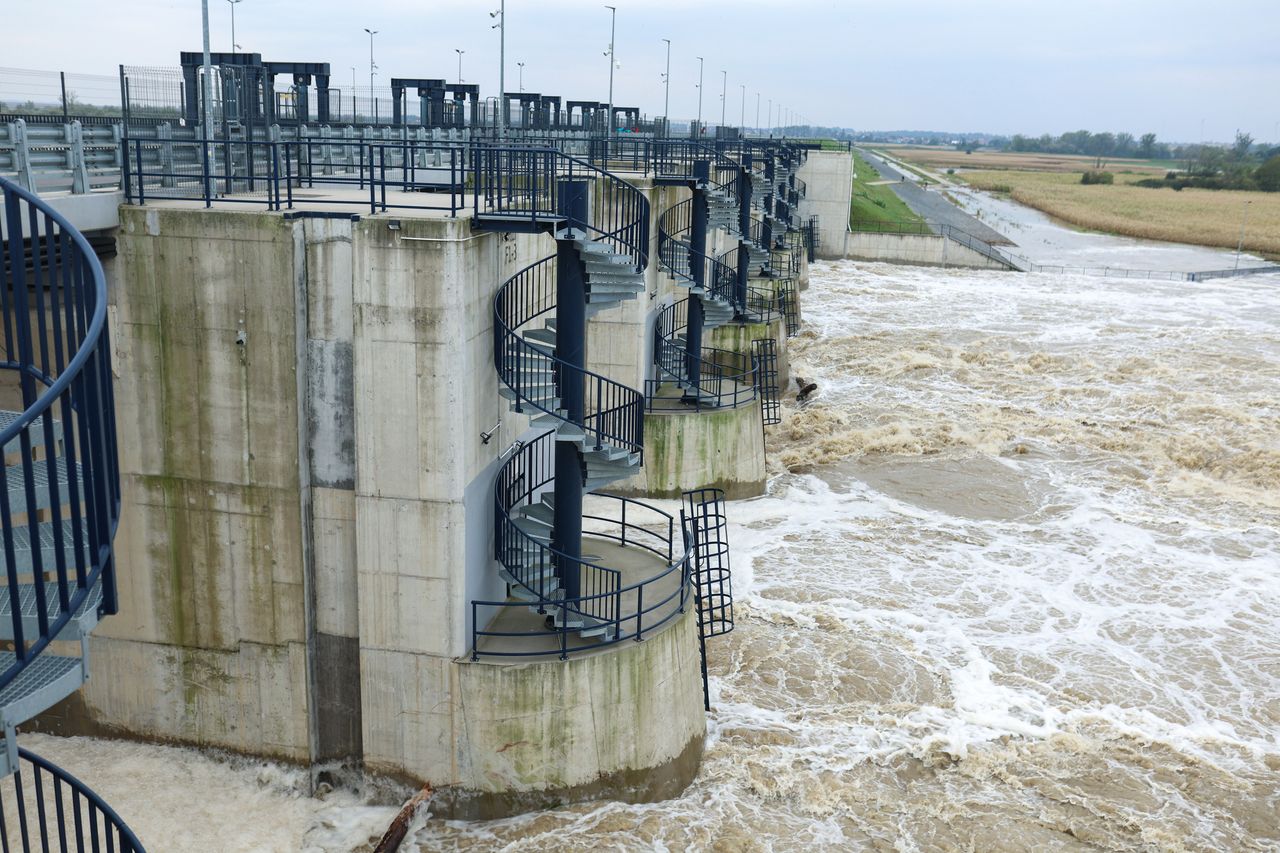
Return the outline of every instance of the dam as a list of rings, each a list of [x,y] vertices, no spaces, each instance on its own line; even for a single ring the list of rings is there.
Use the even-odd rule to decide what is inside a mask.
[[[13,776],[14,822],[45,821],[44,775],[58,771],[18,747],[21,731],[101,735],[224,750],[312,767],[311,785],[324,784],[322,767],[346,766],[431,788],[435,816],[490,819],[580,800],[652,801],[677,795],[697,774],[706,734],[708,646],[735,627],[726,502],[765,493],[768,432],[792,383],[787,342],[802,329],[802,297],[826,227],[842,231],[848,196],[809,200],[808,187],[844,170],[848,153],[696,122],[681,135],[635,108],[522,93],[482,101],[479,90],[427,77],[392,78],[389,101],[343,119],[324,63],[270,63],[257,54],[183,54],[174,69],[120,67],[124,111],[112,146],[86,149],[79,120],[69,187],[41,185],[66,173],[41,169],[36,118],[9,121],[13,173],[3,178],[11,405],[3,440],[10,462],[4,538],[40,533],[48,548],[8,551],[7,595],[18,653],[7,673],[3,711],[10,770],[24,761],[40,769]],[[143,849],[123,818],[95,799],[91,819],[122,850]],[[55,688],[27,686],[56,648],[79,643]],[[56,813],[82,813],[56,795]]]

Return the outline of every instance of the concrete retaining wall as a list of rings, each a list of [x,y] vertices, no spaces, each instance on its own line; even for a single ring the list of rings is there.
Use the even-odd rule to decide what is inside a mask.
[[[761,407],[757,400],[734,409],[645,414],[645,466],[633,477],[610,487],[608,491],[624,495],[679,499],[684,490],[703,486],[720,487],[729,499],[753,497],[764,494],[766,482],[764,437]]]
[[[1006,270],[1007,266],[991,259],[951,239],[940,235],[886,234],[863,232],[847,232],[842,240],[843,253],[833,256],[854,259],[930,266]]]

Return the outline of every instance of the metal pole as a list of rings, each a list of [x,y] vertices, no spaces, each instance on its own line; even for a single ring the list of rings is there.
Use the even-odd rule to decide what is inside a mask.
[[[499,139],[505,139],[506,133],[505,84],[505,0],[501,0],[499,12],[500,19],[498,25],[500,29],[500,88],[498,101],[499,123]]]
[[[68,122],[68,106],[65,77],[65,72],[61,71],[59,72],[60,78],[61,96],[62,106],[62,113],[64,122]]]
[[[757,92],[757,99],[755,119],[754,125],[754,129],[758,134],[760,130],[759,116],[760,118],[760,103],[761,97],[759,92]]]
[[[523,94],[523,69],[526,63],[522,61],[517,63],[519,70],[519,91]]]
[[[616,7],[606,5],[605,8],[611,10],[611,34],[608,53],[610,61],[609,80],[609,92],[608,135],[611,139],[614,134],[614,105],[613,90],[615,58],[616,14]]]
[[[745,125],[745,84],[740,84],[741,93],[740,114],[740,122],[739,129],[741,130]]]
[[[670,68],[671,40],[663,38],[663,41],[667,43],[665,82],[664,109],[664,121],[667,127],[668,132],[663,135],[669,135],[669,100],[670,78]]]
[[[239,47],[236,41],[235,32],[235,8],[238,3],[242,2],[242,0],[227,0],[227,1],[231,7],[231,27],[232,49],[233,53],[237,51]]]
[[[210,46],[208,0],[202,0],[202,54],[203,78],[201,90],[202,102],[202,119],[203,123],[202,134],[205,142],[202,146],[203,158],[203,179],[206,207],[211,205],[209,181],[209,149],[208,142],[212,129],[211,88],[211,69]],[[141,175],[139,181],[141,187],[142,180]]]
[[[722,70],[722,94],[721,98],[722,104],[722,113],[721,126],[725,126],[725,111],[727,100],[727,71]]]
[[[353,77],[353,83],[351,91],[352,94],[351,99],[353,110],[353,115],[352,119],[353,123],[358,123],[355,90],[356,92],[356,69],[353,65],[351,68]]]
[[[1247,220],[1247,214],[1251,201],[1245,201],[1244,207],[1235,263],[1235,270],[1239,270],[1239,266]]]
[[[767,116],[769,124],[769,136],[772,137],[773,133],[773,105],[771,97],[768,101],[768,112]]]
[[[374,31],[364,27],[365,32],[369,33],[370,37],[370,96],[372,101],[374,122],[376,123],[377,119],[377,100],[374,91],[374,74],[376,67],[374,59],[374,35],[379,31]]]
[[[455,49],[455,51],[458,55],[458,82],[460,86],[463,82],[462,73],[462,57],[466,50],[459,49]]]
[[[703,80],[704,58],[699,56],[699,71],[698,94],[698,114],[697,118],[698,132],[701,135],[702,127],[702,120],[703,86]]]

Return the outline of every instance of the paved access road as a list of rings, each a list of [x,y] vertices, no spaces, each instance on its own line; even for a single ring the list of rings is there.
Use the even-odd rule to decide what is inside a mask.
[[[882,179],[892,181],[889,185],[908,207],[931,223],[943,223],[994,245],[1015,245],[1011,240],[964,211],[948,200],[939,191],[922,189],[918,184],[916,175],[907,174],[905,182],[901,171],[881,158],[862,149],[858,149],[861,156],[877,170]]]

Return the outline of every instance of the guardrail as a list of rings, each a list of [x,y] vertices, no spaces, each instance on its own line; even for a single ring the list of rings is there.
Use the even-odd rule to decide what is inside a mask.
[[[145,853],[142,844],[120,816],[99,796],[74,776],[43,758],[24,749],[19,749],[20,766],[17,772],[0,780],[4,810],[8,818],[0,823],[5,851],[17,848],[18,838],[23,851],[78,853],[109,851],[116,853]]]

